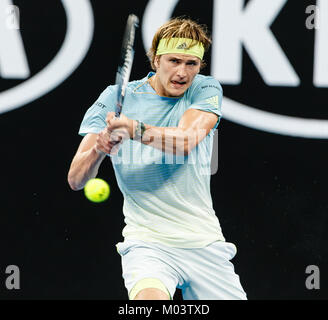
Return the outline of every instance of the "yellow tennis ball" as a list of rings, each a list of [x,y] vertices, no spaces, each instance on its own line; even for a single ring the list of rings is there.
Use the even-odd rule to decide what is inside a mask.
[[[110,194],[110,188],[107,182],[102,179],[98,178],[94,178],[89,180],[86,184],[84,188],[84,193],[87,199],[91,200],[90,201],[98,203],[107,200]]]

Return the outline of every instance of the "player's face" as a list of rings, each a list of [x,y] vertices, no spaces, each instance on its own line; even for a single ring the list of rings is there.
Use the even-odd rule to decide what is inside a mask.
[[[190,87],[194,78],[200,71],[201,60],[194,56],[183,54],[164,54],[156,57],[154,62],[156,67],[155,88],[156,92],[161,96],[172,97],[177,97],[183,95],[186,90]]]

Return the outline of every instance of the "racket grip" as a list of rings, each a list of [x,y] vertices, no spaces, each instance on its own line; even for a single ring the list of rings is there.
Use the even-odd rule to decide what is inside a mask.
[[[122,106],[118,103],[116,107],[115,114],[115,118],[120,118],[121,110],[122,110]]]

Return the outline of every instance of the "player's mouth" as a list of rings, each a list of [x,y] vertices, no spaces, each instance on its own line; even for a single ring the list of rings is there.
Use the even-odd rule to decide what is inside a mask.
[[[171,82],[172,86],[176,89],[179,89],[185,86],[186,85],[186,81],[176,81],[172,80]]]

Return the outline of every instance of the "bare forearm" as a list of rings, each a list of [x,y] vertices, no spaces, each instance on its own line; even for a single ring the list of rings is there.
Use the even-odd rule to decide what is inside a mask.
[[[140,123],[138,120],[132,120],[121,114],[121,118],[113,120],[114,113],[110,112],[108,115],[107,126],[112,133],[122,137],[123,140],[131,137],[135,140],[140,141],[140,135],[142,135],[141,143],[142,143],[158,149],[164,152],[179,155],[188,155],[195,146],[202,140],[203,140],[213,127],[217,120],[217,115],[191,109],[186,111],[180,120],[177,127],[158,127],[147,124]]]
[[[81,190],[85,185],[88,180],[97,176],[98,171],[100,165],[106,156],[105,153],[97,152],[95,148],[92,148],[84,152],[78,153],[74,158],[71,165],[68,175],[68,180],[70,187],[74,190]]]
[[[199,137],[195,131],[191,129],[187,130],[177,127],[154,127],[149,125],[145,125],[146,129],[142,139],[142,143],[149,145],[164,152],[179,155],[185,155],[189,154],[192,149],[198,142]]]

